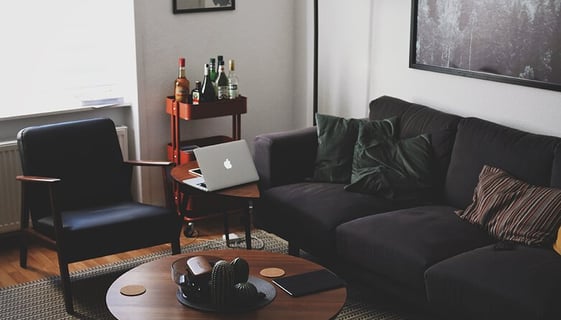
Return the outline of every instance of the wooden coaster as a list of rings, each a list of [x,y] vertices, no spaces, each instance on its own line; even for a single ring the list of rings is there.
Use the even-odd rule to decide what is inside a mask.
[[[120,293],[126,296],[136,296],[144,294],[146,292],[146,288],[144,286],[140,285],[128,285],[126,286],[125,286],[120,289]]]
[[[286,272],[282,269],[274,267],[269,267],[271,268],[266,268],[261,270],[260,273],[260,275],[271,278],[280,277],[284,275],[285,273]]]

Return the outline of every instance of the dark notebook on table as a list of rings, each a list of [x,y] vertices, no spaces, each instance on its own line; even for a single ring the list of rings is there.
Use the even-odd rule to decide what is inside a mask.
[[[346,282],[330,271],[326,269],[315,271],[275,279],[271,281],[290,295],[296,297],[327,290],[346,286]]]

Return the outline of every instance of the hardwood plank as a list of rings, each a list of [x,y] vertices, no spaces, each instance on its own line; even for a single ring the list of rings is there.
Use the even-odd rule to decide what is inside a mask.
[[[2,238],[0,241],[0,287],[6,287],[43,278],[50,276],[59,274],[57,256],[55,251],[36,243],[32,242],[29,247],[28,252],[28,261],[26,269],[19,267],[19,247],[17,239],[7,238]],[[83,261],[70,264],[69,268],[71,272],[99,266],[110,263],[114,263],[132,258],[149,254],[164,250],[170,250],[170,245],[164,245],[156,246]],[[181,234],[180,240],[182,246],[198,241],[219,238],[223,232],[223,221],[222,216],[210,219],[197,221],[196,228],[198,234],[198,238],[188,238]],[[239,220],[239,215],[234,214],[230,218],[230,232],[243,233],[243,227]]]

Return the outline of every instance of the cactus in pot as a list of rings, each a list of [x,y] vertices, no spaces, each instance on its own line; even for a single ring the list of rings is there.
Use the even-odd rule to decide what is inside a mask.
[[[244,259],[239,257],[234,258],[230,263],[232,266],[234,270],[234,284],[247,282],[249,277],[249,266],[248,262]]]
[[[224,260],[218,260],[214,265],[211,273],[210,288],[211,303],[217,307],[223,307],[227,305],[231,302],[234,284],[234,269],[232,265],[228,262]]]

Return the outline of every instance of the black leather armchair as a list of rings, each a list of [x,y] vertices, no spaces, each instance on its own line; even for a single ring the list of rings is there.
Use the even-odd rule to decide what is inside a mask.
[[[23,173],[16,178],[22,182],[22,198],[20,264],[25,269],[27,265],[27,242],[29,235],[39,236],[54,248],[57,252],[66,310],[70,313],[74,313],[68,263],[161,244],[170,243],[173,255],[180,252],[179,239],[182,221],[176,210],[169,173],[174,164],[169,162],[124,161],[113,121],[109,119],[97,118],[24,128],[18,133],[17,137]],[[162,168],[166,198],[166,207],[140,203],[134,200],[131,193],[132,170],[134,165],[157,166]]]

